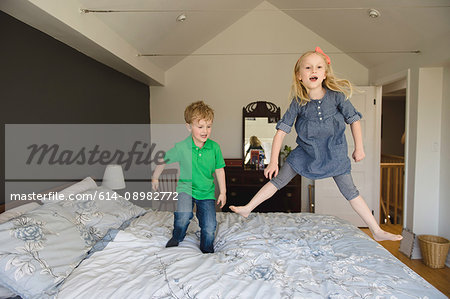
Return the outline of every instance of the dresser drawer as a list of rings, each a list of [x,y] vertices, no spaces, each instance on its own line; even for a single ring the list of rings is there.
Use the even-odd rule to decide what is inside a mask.
[[[232,205],[239,206],[246,205],[253,197],[268,181],[270,180],[264,177],[264,171],[245,170],[241,167],[225,167],[227,191],[227,203],[222,210],[225,212],[230,212],[229,206]],[[301,206],[301,197],[300,192],[301,184],[301,180],[300,176],[296,176],[284,187],[275,193],[272,197],[261,204],[253,212],[300,212]]]

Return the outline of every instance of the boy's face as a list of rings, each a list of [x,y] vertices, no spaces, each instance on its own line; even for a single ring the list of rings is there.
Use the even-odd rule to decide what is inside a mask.
[[[213,121],[211,120],[199,119],[201,120],[195,119],[191,124],[187,124],[187,129],[191,132],[193,139],[194,143],[201,148],[210,136],[212,129],[212,125]]]

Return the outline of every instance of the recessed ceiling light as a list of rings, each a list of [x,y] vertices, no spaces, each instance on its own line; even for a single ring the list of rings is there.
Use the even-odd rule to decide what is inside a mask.
[[[376,18],[380,16],[380,12],[378,10],[371,8],[373,9],[369,9],[368,12],[368,16],[372,18]]]
[[[176,21],[181,22],[185,21],[187,18],[185,14],[183,13],[179,15],[176,19]]]

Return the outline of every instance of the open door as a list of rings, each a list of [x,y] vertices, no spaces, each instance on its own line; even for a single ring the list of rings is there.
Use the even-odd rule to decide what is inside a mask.
[[[362,113],[363,117],[361,121],[364,148],[366,156],[363,161],[356,163],[352,159],[352,174],[354,182],[360,193],[373,213],[378,223],[379,219],[379,194],[380,190],[379,186],[380,162],[380,132],[381,110],[381,87],[369,86],[358,86],[357,88],[361,93],[357,92],[352,96],[351,101],[357,110]],[[334,215],[346,220],[359,227],[363,227],[367,226],[342,195],[336,185],[332,178],[328,178],[315,181],[315,213]],[[348,153],[350,158],[354,150],[353,138],[351,132],[350,126],[348,126],[345,132],[348,144]]]

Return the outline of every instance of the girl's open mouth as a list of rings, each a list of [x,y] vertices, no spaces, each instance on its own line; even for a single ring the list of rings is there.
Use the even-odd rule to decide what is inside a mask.
[[[311,78],[310,76],[310,81],[314,82],[318,80],[318,77],[316,76],[312,76]]]

